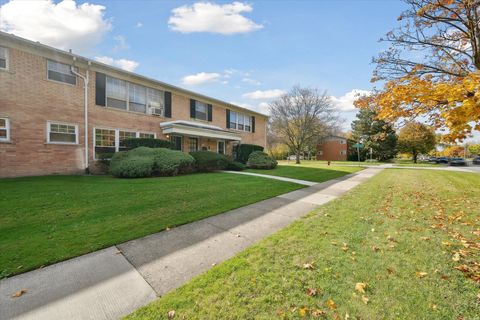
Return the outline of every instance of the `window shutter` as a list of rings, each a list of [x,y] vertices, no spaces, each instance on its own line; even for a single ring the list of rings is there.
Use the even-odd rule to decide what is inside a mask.
[[[227,129],[230,128],[230,110],[228,109],[226,109],[226,127]]]
[[[96,105],[102,106],[106,106],[106,75],[102,73],[98,72],[96,72],[96,82],[95,101]]]
[[[171,92],[165,91],[164,96],[164,100],[165,108],[164,113],[165,117],[171,118],[172,106],[172,97]]]
[[[251,123],[252,133],[255,133],[255,116],[252,116],[251,119]]]
[[[212,105],[210,104],[207,105],[208,109],[208,113],[207,117],[208,121],[210,121],[211,123],[212,119]]]
[[[190,99],[190,117],[194,119],[195,119],[195,101],[194,99]]]

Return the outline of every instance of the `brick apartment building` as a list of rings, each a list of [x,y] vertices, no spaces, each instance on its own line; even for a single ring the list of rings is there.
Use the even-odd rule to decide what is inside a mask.
[[[347,139],[343,137],[331,135],[323,139],[317,146],[317,151],[316,158],[317,160],[336,161],[343,161],[347,160],[347,154],[348,146]]]
[[[177,149],[186,152],[201,150],[230,154],[234,144],[247,143],[265,146],[267,116],[253,111],[130,72],[122,70],[76,55],[5,33],[0,32],[0,177],[35,175],[84,173],[87,167],[93,172],[98,171],[98,154],[123,150],[122,140],[131,137],[151,137],[171,140]],[[86,74],[88,78],[87,91],[84,85]]]

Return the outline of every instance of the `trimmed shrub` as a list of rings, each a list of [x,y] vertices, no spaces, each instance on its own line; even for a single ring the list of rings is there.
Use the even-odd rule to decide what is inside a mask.
[[[229,161],[229,162],[226,168],[225,168],[226,170],[237,171],[243,171],[246,167],[246,165],[240,162],[234,161]]]
[[[222,170],[226,168],[229,162],[228,158],[224,155],[217,153],[209,151],[197,151],[189,153],[195,160],[195,166],[198,171],[203,172],[213,171],[218,170]]]
[[[265,149],[261,146],[252,144],[242,144],[234,146],[234,150],[235,158],[234,160],[245,164],[248,160],[251,153],[255,151],[262,151]]]
[[[247,166],[250,168],[257,169],[272,169],[276,167],[277,165],[277,161],[269,156],[265,153],[261,151],[255,151],[250,154],[250,155],[247,162]]]
[[[133,178],[153,176],[172,176],[181,173],[185,173],[193,171],[193,166],[195,161],[193,157],[180,151],[177,151],[164,148],[157,148],[139,147],[128,151],[119,152],[114,155],[111,161],[110,168],[110,173],[117,177],[128,178]]]
[[[166,148],[171,149],[173,148],[173,144],[171,141],[159,139],[149,138],[130,138],[123,140],[124,144],[125,144],[126,148],[130,150],[139,147],[160,148]]]

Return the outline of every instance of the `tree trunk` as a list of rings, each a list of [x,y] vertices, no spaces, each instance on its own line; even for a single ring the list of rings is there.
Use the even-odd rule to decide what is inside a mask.
[[[417,162],[417,158],[418,154],[417,153],[413,153],[413,160],[416,165]]]
[[[300,164],[300,151],[297,151],[296,154],[296,164]]]

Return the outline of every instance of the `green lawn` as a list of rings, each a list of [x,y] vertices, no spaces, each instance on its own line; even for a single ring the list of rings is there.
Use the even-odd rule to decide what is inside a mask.
[[[280,165],[276,168],[271,170],[249,169],[245,170],[248,172],[265,174],[309,181],[316,182],[322,182],[341,177],[347,174],[359,171],[363,169],[362,167],[334,166],[314,166],[303,163],[299,165]]]
[[[106,176],[53,176],[5,179],[0,179],[0,278],[56,262],[159,231],[167,227],[184,224],[304,187],[296,184],[249,176],[243,176],[224,173],[209,173],[174,177],[139,179],[118,179]]]
[[[185,285],[132,314],[127,319],[166,319],[169,311],[176,311],[175,319],[299,319],[306,318],[345,319],[478,319],[480,307],[479,288],[473,279],[480,276],[480,196],[480,180],[478,174],[451,172],[400,170],[386,170],[339,199],[322,206],[309,215],[224,263],[197,277]]]

